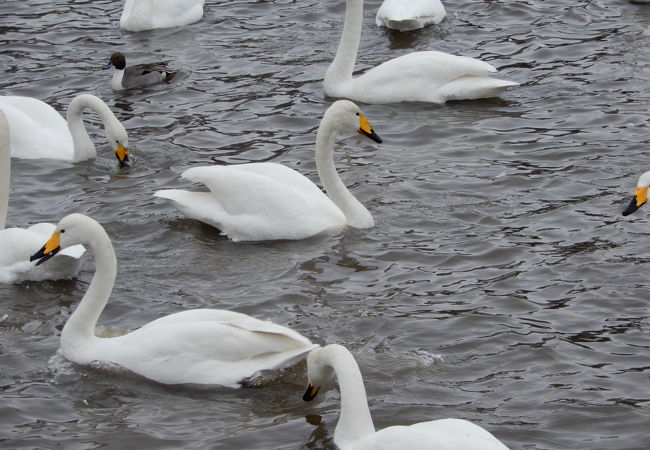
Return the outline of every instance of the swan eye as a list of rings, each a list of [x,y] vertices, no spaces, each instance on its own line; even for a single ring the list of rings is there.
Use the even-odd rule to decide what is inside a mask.
[[[63,229],[59,231],[61,232],[59,233],[63,233],[66,231]]]
[[[358,112],[354,114],[357,116],[358,116],[361,114]]]

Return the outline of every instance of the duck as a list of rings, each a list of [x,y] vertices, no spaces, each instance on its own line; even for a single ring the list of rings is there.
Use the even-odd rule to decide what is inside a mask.
[[[9,284],[31,281],[54,280],[73,278],[77,276],[81,266],[81,262],[85,247],[78,245],[67,249],[56,257],[50,267],[38,267],[29,261],[30,256],[41,247],[42,243],[55,229],[55,225],[48,223],[38,223],[26,228],[5,228],[7,215],[11,172],[10,143],[10,133],[9,126],[4,114],[0,109],[0,274],[0,283]]]
[[[142,64],[126,67],[126,57],[120,52],[114,52],[111,56],[109,62],[104,68],[115,67],[111,81],[111,88],[116,91],[142,87],[146,86],[170,81],[175,74],[166,70],[166,63],[158,63]]]
[[[154,29],[178,27],[190,24],[199,21],[203,16],[203,12],[204,0],[125,0],[120,20],[120,28],[127,31],[137,32]]]
[[[327,96],[335,98],[343,98],[369,104],[380,104],[404,102],[426,102],[440,104],[450,100],[470,100],[497,96],[506,88],[518,85],[518,83],[494,78],[490,76],[498,70],[489,63],[474,58],[453,55],[438,51],[421,51],[409,53],[383,63],[354,78],[353,76],[354,66],[360,42],[363,19],[363,0],[347,0],[344,27],[335,57],[324,75],[324,89]]]
[[[647,202],[648,196],[648,189],[650,186],[650,170],[640,175],[637,183],[637,187],[634,194],[632,199],[627,207],[623,210],[622,215],[625,216],[629,215],[635,212],[642,206]]]
[[[399,31],[411,31],[420,29],[430,24],[436,24],[442,21],[446,15],[446,11],[443,4],[440,0],[384,0],[377,12],[375,19],[376,25]]]
[[[309,401],[315,398],[322,385],[335,375],[339,385],[341,400],[341,411],[334,435],[334,442],[340,450],[383,450],[394,449],[425,450],[507,450],[508,448],[489,432],[483,428],[471,422],[461,419],[450,418],[417,423],[409,426],[392,426],[376,431],[372,419],[368,406],[366,393],[361,373],[355,358],[346,347],[338,344],[330,344],[312,350],[307,357],[308,385],[302,400]]]
[[[0,96],[0,108],[6,116],[11,132],[11,157],[25,159],[50,159],[75,162],[96,158],[97,154],[95,147],[88,134],[83,121],[83,111],[89,108],[99,115],[103,123],[106,137],[118,160],[120,167],[126,167],[130,165],[128,136],[124,127],[105,103],[99,98],[91,94],[80,94],[73,98],[68,107],[65,119],[53,108],[45,102],[31,97],[17,96]]]
[[[337,231],[347,226],[359,229],[374,227],[374,219],[365,206],[355,198],[342,181],[335,168],[333,153],[336,138],[340,133],[356,132],[378,143],[382,142],[356,104],[347,100],[340,100],[333,103],[326,111],[320,123],[316,138],[316,165],[319,176],[327,195],[305,176],[286,166],[271,162],[204,166],[194,167],[183,171],[182,178],[206,185],[210,192],[192,192],[175,189],[155,191],[154,196],[166,200],[187,216],[215,227],[234,241],[293,240],[304,239],[326,231]]]
[[[85,294],[63,328],[60,339],[60,352],[63,357],[77,364],[105,368],[125,370],[161,384],[219,386],[238,388],[249,378],[264,370],[280,369],[298,362],[310,351],[318,346],[292,329],[233,311],[207,308],[182,311],[156,319],[133,331],[115,337],[99,337],[95,332],[97,322],[111,295],[116,278],[117,266],[116,255],[110,239],[104,228],[95,220],[87,215],[72,213],[61,219],[51,237],[30,259],[38,265],[45,264],[63,248],[79,244],[86,246],[95,258],[95,273]]]

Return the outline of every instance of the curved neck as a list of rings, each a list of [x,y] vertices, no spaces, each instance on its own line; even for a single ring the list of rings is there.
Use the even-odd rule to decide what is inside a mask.
[[[345,81],[353,78],[352,76],[360,42],[363,20],[363,0],[347,0],[346,7],[346,11],[343,30],[335,58],[327,70],[325,77],[325,83]]]
[[[94,332],[98,319],[106,304],[112,291],[116,277],[117,263],[113,247],[108,236],[101,226],[97,225],[94,234],[94,242],[83,243],[89,246],[95,258],[96,266],[94,275],[86,293],[75,310],[66,323],[61,334],[61,346],[64,352],[68,349],[80,346],[95,338]]]
[[[346,218],[346,223],[351,226],[358,228],[367,228],[374,224],[372,217],[365,207],[351,194],[341,179],[336,170],[333,153],[337,135],[326,115],[322,121],[317,133],[316,144],[316,165],[319,177],[324,188],[330,198],[337,207],[342,211]]]
[[[106,129],[113,120],[117,120],[106,104],[97,97],[87,94],[82,94],[73,99],[68,108],[66,115],[69,130],[73,140],[74,149],[73,160],[75,162],[93,158],[96,157],[96,150],[88,134],[83,121],[83,112],[86,108],[90,108],[98,114],[102,120]]]
[[[10,171],[11,167],[10,150],[10,140],[9,127],[4,114],[0,112],[0,230],[3,230],[5,227],[8,205],[10,185]]]
[[[336,373],[340,391],[341,401],[341,410],[339,420],[335,430],[334,441],[337,445],[342,446],[372,434],[375,430],[368,406],[367,397],[360,370],[353,356],[345,349],[334,349],[334,354],[330,361],[330,365]]]

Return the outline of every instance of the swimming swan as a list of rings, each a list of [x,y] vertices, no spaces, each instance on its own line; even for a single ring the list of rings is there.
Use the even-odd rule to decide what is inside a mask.
[[[518,83],[493,78],[488,75],[497,71],[492,65],[474,58],[452,55],[437,51],[428,51],[414,52],[388,61],[371,69],[357,77],[352,77],[361,36],[363,17],[363,0],[347,0],[345,20],[342,34],[335,58],[327,70],[324,79],[324,88],[327,95],[332,97],[345,98],[366,103],[392,103],[406,101],[417,101],[437,103],[443,103],[448,100],[464,100],[493,97],[508,87],[518,85]]]
[[[306,402],[312,400],[319,391],[321,384],[335,375],[338,381],[341,399],[341,410],[339,420],[334,433],[334,443],[342,450],[380,450],[397,449],[422,450],[507,450],[506,446],[499,441],[490,433],[481,427],[463,419],[444,419],[418,423],[408,426],[392,426],[379,431],[375,430],[368,406],[366,394],[361,373],[353,355],[344,347],[337,344],[331,344],[311,351],[307,358],[308,386],[303,398]]]
[[[214,226],[235,241],[253,241],[286,239],[293,240],[306,238],[331,229],[340,229],[346,225],[356,228],[369,228],[374,226],[374,220],[366,208],[351,194],[338,175],[334,164],[333,153],[335,141],[339,133],[357,132],[379,143],[381,139],[376,135],[365,117],[354,103],[342,99],[331,105],[325,113],[316,135],[316,165],[320,179],[328,195],[324,194],[314,183],[294,170],[276,163],[258,163],[190,168],[182,174],[183,178],[205,184],[211,192],[190,192],[182,190],[164,190],[155,192],[155,196],[165,199],[187,216]]]
[[[195,309],[168,315],[148,323],[140,328],[118,337],[102,338],[95,335],[97,321],[111,294],[116,276],[116,258],[110,239],[101,225],[92,218],[79,214],[70,214],[59,222],[54,233],[41,250],[32,256],[32,260],[38,259],[39,266],[63,248],[77,244],[85,244],[94,255],[96,264],[95,273],[86,293],[64,327],[61,334],[61,352],[65,358],[79,364],[101,363],[118,366],[157,382],[167,384],[194,384],[239,387],[240,382],[261,370],[281,368],[303,359],[307,352],[318,346],[291,329],[232,311],[211,309]]]
[[[111,88],[117,91],[127,89],[136,88],[168,81],[172,79],[174,75],[166,70],[166,63],[141,64],[127,67],[125,57],[121,52],[116,52],[112,54],[109,62],[105,68],[114,67],[114,71],[111,81]]]
[[[41,247],[44,240],[51,235],[55,228],[55,224],[43,223],[38,223],[26,229],[20,228],[11,228],[5,229],[6,216],[7,216],[11,169],[9,127],[4,114],[0,110],[0,283],[18,283],[24,281],[56,280],[66,278],[72,278],[78,274],[81,263],[81,258],[85,250],[83,246],[78,245],[67,249],[56,257],[50,267],[38,267],[29,261],[30,256]]]
[[[83,112],[87,107],[96,112],[103,121],[106,137],[116,155],[121,166],[129,165],[128,137],[126,130],[104,102],[96,96],[88,94],[77,95],[71,102],[66,113],[67,121],[49,105],[35,98],[18,96],[0,96],[0,108],[7,118],[11,132],[11,156],[24,159],[53,159],[77,162],[97,157],[96,151],[83,122]]]
[[[629,215],[636,211],[647,202],[648,196],[648,189],[650,186],[650,171],[647,171],[640,176],[637,183],[637,187],[634,195],[631,201],[626,209],[622,213],[623,217]]]
[[[168,28],[187,25],[202,20],[204,0],[126,0],[123,9],[120,19],[120,28],[129,31],[140,31],[163,28]]]
[[[436,24],[442,21],[446,15],[445,9],[440,0],[384,0],[377,12],[375,20],[377,26],[382,26],[399,31],[410,31],[422,28],[427,25],[432,24]]]

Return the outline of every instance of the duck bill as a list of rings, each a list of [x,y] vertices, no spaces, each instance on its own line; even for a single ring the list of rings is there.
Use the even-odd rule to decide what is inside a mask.
[[[359,114],[360,123],[360,127],[357,131],[358,133],[371,139],[377,143],[383,143],[382,139],[375,133],[366,117],[362,114]]]
[[[310,401],[314,399],[318,392],[320,388],[320,386],[313,386],[310,382],[303,396],[303,400],[306,401]]]
[[[40,250],[30,257],[30,261],[38,260],[36,266],[40,265],[54,256],[61,250],[60,243],[60,233],[54,233],[46,243]]]
[[[638,210],[641,206],[647,202],[647,197],[648,187],[642,188],[637,188],[633,197],[631,201],[627,207],[622,213],[623,217],[631,214]]]
[[[131,166],[130,165],[129,154],[129,150],[121,145],[118,145],[118,146],[115,153],[117,158],[119,162],[119,166],[122,168]]]

